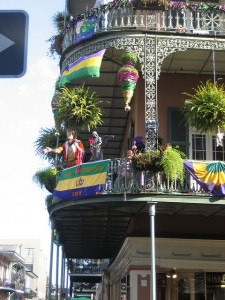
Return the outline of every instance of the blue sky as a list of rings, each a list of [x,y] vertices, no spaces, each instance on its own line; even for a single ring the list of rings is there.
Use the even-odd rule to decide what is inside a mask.
[[[0,88],[1,92],[0,101],[0,134],[1,138],[0,159],[1,194],[0,201],[0,239],[13,238],[41,238],[43,242],[43,247],[48,251],[47,247],[50,245],[50,229],[48,215],[45,205],[45,198],[48,193],[45,189],[41,190],[32,180],[33,175],[37,170],[46,166],[46,162],[35,155],[34,146],[34,141],[38,137],[40,128],[52,127],[54,123],[51,107],[51,101],[54,91],[55,82],[59,75],[59,58],[54,59],[47,55],[49,44],[46,42],[55,32],[52,19],[55,13],[64,11],[65,7],[65,0],[0,0],[0,4],[1,10],[23,10],[27,12],[29,16],[27,68],[26,74],[20,78],[0,78]]]

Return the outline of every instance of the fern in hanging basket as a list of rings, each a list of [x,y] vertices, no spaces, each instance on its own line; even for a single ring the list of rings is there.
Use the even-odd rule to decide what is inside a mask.
[[[188,97],[185,101],[182,110],[183,115],[186,123],[193,127],[202,132],[204,131],[210,133],[216,132],[220,129],[225,130],[225,90],[224,84],[212,83],[208,80],[205,84],[201,82],[199,86],[193,90],[196,92],[193,94],[183,93]]]
[[[101,105],[102,101],[100,101],[96,93],[89,90],[89,87],[87,87],[83,84],[82,86],[78,86],[73,88],[66,87],[62,87],[58,95],[56,107],[57,112],[57,117],[60,122],[63,123],[66,128],[74,128],[74,126],[83,129],[87,128],[90,131],[91,128],[95,128],[103,123],[102,118],[103,110]]]

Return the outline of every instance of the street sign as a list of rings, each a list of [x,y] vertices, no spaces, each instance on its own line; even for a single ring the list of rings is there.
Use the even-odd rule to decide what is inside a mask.
[[[0,78],[14,78],[21,77],[25,74],[26,70],[27,60],[27,52],[28,30],[28,22],[29,18],[27,12],[20,10],[0,10]]]

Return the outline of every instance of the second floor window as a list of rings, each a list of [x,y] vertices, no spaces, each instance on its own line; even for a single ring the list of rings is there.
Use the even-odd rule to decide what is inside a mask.
[[[216,135],[211,136],[205,133],[199,133],[191,131],[190,134],[190,149],[191,159],[198,160],[217,160],[224,161],[225,159],[225,138],[223,138],[223,146],[218,146],[217,148]]]

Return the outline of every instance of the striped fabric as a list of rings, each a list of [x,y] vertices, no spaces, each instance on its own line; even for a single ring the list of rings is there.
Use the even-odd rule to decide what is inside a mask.
[[[74,62],[69,65],[64,71],[60,79],[59,83],[60,87],[77,79],[87,77],[100,77],[100,70],[102,59],[106,49],[105,49],[90,55],[82,57],[78,59]]]
[[[85,163],[80,166],[64,169],[60,175],[59,181],[52,195],[62,200],[74,200],[82,198],[97,196],[102,194],[104,190],[104,186],[106,182],[106,178],[110,160],[103,160],[101,161],[93,162],[89,163]]]
[[[221,197],[225,196],[225,163],[220,161],[203,162],[201,161],[184,161],[184,165],[187,171],[200,186],[206,192],[212,193],[214,196],[218,196]]]

